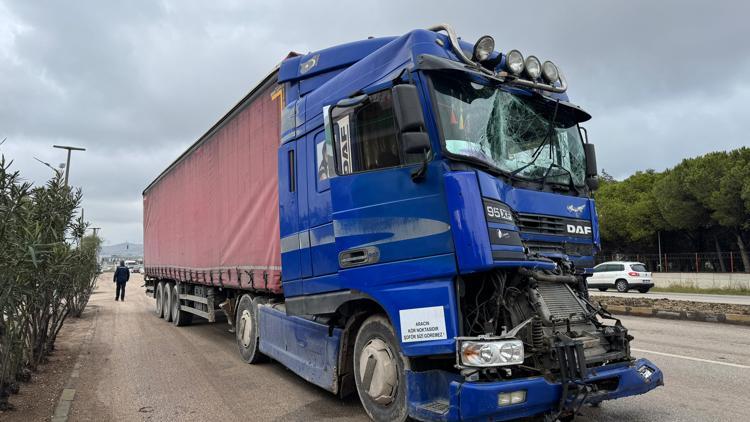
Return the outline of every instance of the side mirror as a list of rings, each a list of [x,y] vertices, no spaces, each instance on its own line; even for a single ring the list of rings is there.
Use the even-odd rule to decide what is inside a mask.
[[[393,87],[392,92],[394,112],[399,133],[414,132],[419,132],[425,128],[425,123],[421,105],[418,94],[417,87],[409,84],[401,84]]]
[[[595,177],[587,177],[586,180],[586,184],[590,191],[595,191],[599,188],[600,182],[598,176],[593,176]]]
[[[402,142],[404,147],[404,151],[408,154],[423,154],[429,151],[430,147],[430,143],[428,134],[424,132],[406,132],[401,135]]]
[[[587,178],[594,177],[598,175],[595,149],[594,145],[589,143],[584,143],[584,151],[586,159],[586,174]]]

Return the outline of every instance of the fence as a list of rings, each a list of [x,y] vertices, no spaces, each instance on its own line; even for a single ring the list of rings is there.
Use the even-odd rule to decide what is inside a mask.
[[[658,272],[695,273],[738,273],[749,272],[744,266],[740,254],[736,252],[715,253],[705,252],[691,253],[671,253],[655,254],[633,254],[605,253],[597,255],[596,263],[611,261],[635,261],[645,263],[649,271]]]

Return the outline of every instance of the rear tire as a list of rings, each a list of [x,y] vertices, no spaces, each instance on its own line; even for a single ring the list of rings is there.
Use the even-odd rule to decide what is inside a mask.
[[[639,288],[638,291],[643,294],[648,293],[650,289],[650,287],[646,287],[648,288]]]
[[[172,286],[172,297],[171,320],[175,326],[183,326],[188,325],[192,322],[192,318],[193,314],[185,311],[181,310],[181,302],[179,298],[179,285],[176,284]]]
[[[155,291],[155,312],[157,317],[162,318],[163,316],[163,298],[164,282],[161,281],[157,283]]]
[[[629,286],[626,280],[620,279],[616,281],[615,286],[618,292],[625,293],[629,292]]]
[[[259,349],[258,308],[258,304],[264,302],[263,298],[259,297],[253,297],[248,294],[244,294],[241,298],[238,304],[236,314],[236,339],[240,354],[245,363],[252,364],[266,360],[266,356],[261,353]]]
[[[375,421],[388,421],[403,422],[408,418],[405,371],[408,366],[407,360],[402,354],[393,328],[387,318],[381,315],[373,315],[366,320],[360,328],[355,341],[353,366],[356,389],[363,407],[370,418]]]
[[[598,290],[602,292],[604,292],[608,290],[608,288],[604,287],[599,287]]]
[[[171,294],[173,283],[165,283],[162,292],[163,310],[162,314],[164,319],[169,322],[171,321],[172,299],[172,294]]]

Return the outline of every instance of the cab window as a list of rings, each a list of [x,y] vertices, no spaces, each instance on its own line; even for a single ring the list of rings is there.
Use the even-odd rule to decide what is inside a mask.
[[[338,173],[342,175],[399,166],[405,164],[404,156],[396,127],[392,102],[392,95],[390,89],[369,95],[364,103],[353,107],[335,108],[332,117],[332,131],[336,142],[337,165]]]

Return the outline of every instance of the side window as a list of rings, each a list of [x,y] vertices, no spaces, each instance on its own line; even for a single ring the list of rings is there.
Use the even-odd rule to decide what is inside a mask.
[[[607,272],[614,271],[613,265],[609,264],[605,265],[604,264],[600,270],[600,272]]]
[[[600,265],[595,267],[594,266],[593,273],[603,272],[602,271],[604,266]]]
[[[404,156],[396,127],[392,101],[392,94],[390,90],[386,90],[369,95],[364,103],[357,106],[334,110],[332,129],[336,142],[336,149],[338,170],[340,174],[348,174],[399,166],[405,163]]]
[[[331,137],[326,134],[321,138],[316,140],[315,150],[316,164],[316,170],[318,182],[326,181],[335,175],[334,166],[333,147]],[[320,182],[318,186],[322,185]]]
[[[622,264],[617,264],[619,265],[614,265],[615,268],[613,269],[616,271],[624,271],[624,265]]]

